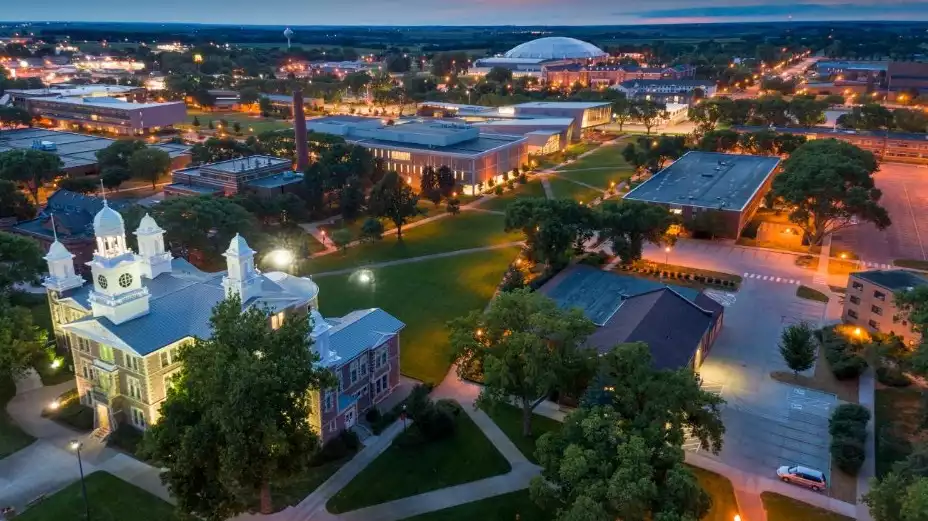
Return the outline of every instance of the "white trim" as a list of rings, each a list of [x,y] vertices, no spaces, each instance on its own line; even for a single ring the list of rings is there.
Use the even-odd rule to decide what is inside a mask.
[[[60,325],[60,327],[66,331],[99,343],[108,345],[114,348],[129,352],[141,357],[145,356],[129,345],[125,343],[122,339],[115,335],[96,320],[87,320],[89,321],[74,322]]]

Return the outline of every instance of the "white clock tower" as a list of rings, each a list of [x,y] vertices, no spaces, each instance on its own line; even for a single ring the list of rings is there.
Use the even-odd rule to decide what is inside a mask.
[[[104,200],[104,207],[95,217],[93,223],[97,247],[92,260],[87,263],[91,268],[94,287],[89,296],[94,317],[105,317],[117,324],[148,313],[149,309],[149,290],[141,285],[141,259],[133,254],[126,246],[124,221],[119,213],[114,210]]]
[[[141,220],[138,228],[134,233],[137,237],[139,255],[141,262],[141,272],[144,277],[152,279],[163,273],[171,273],[171,253],[165,251],[164,240],[164,230],[160,228],[156,222],[150,215],[146,214]]]

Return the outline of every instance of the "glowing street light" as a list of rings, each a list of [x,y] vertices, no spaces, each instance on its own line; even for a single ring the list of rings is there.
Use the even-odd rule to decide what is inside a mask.
[[[854,331],[854,335],[859,337],[860,335],[861,337],[861,329],[860,327],[856,327]]]
[[[86,520],[90,521],[90,512],[86,489],[82,464],[81,453],[82,443],[77,440],[71,440],[69,446],[71,450],[75,451],[78,459],[80,476],[82,489],[82,493],[85,505],[85,512]]]
[[[666,246],[664,249],[665,255],[665,265],[669,265],[669,252],[670,254],[672,248],[670,246]]]
[[[53,400],[53,401],[49,403],[48,408],[51,410],[55,410],[59,409],[60,405],[60,401],[58,400]]]
[[[294,261],[294,256],[292,252],[286,249],[277,249],[270,252],[268,255],[270,261],[279,268],[286,269],[290,267]]]

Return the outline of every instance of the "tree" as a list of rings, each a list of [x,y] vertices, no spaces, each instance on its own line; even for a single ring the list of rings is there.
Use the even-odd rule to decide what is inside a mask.
[[[44,151],[29,149],[27,150],[12,150],[0,153],[0,178],[13,182],[29,192],[35,204],[39,204],[38,192],[42,185],[57,176],[64,164],[57,155]]]
[[[436,207],[441,200],[442,194],[441,194],[438,182],[438,175],[432,166],[426,166],[422,172],[420,182],[420,194],[427,199],[429,199]]]
[[[238,121],[234,121],[232,125],[233,132],[237,135],[241,135],[241,125]]]
[[[612,101],[612,110],[615,121],[619,123],[619,131],[621,132],[626,122],[633,117],[633,113],[632,108],[633,102],[624,96],[621,96]]]
[[[5,128],[11,128],[19,126],[31,126],[33,121],[33,116],[28,110],[14,106],[0,106],[0,127]]]
[[[239,99],[241,104],[246,105],[250,105],[258,102],[260,97],[260,93],[258,89],[254,87],[243,87],[239,92]]]
[[[351,231],[346,228],[340,228],[332,233],[330,237],[334,245],[344,253],[353,239]]]
[[[513,77],[512,72],[510,69],[503,67],[493,67],[486,74],[484,78],[488,81],[504,84],[511,82]]]
[[[816,358],[816,345],[813,339],[812,331],[808,324],[804,322],[789,326],[782,331],[779,346],[780,353],[789,368],[794,371],[796,377],[800,371],[804,371],[814,366]]]
[[[574,245],[590,237],[596,226],[595,216],[590,208],[570,199],[519,198],[506,208],[505,223],[505,231],[520,230],[524,235],[531,259],[544,263],[550,267],[564,266],[569,260]]]
[[[924,111],[907,109],[897,109],[893,111],[894,126],[904,132],[923,133],[928,132],[928,116]]]
[[[130,179],[132,175],[128,168],[120,166],[110,166],[101,172],[100,178],[105,188],[110,189],[116,189],[124,182]]]
[[[460,201],[457,197],[447,198],[446,207],[446,212],[452,215],[456,215],[460,213]]]
[[[696,123],[696,128],[697,134],[704,134],[715,129],[717,125],[729,111],[728,107],[731,103],[730,98],[714,98],[712,99],[705,99],[690,108],[688,112],[689,119]]]
[[[577,373],[585,373],[594,355],[581,346],[596,327],[579,309],[565,310],[545,296],[527,289],[518,289],[502,293],[492,300],[486,312],[476,311],[449,323],[450,337],[459,376],[465,377],[477,368],[483,368],[483,385],[477,403],[492,406],[507,402],[515,396],[522,411],[522,434],[527,437],[532,435],[531,426],[532,412],[556,388],[565,386],[576,379]]]
[[[668,116],[665,104],[656,102],[651,100],[635,101],[632,107],[633,118],[641,122],[646,128],[646,134],[650,135],[651,129],[658,124],[660,120],[666,119]]]
[[[65,177],[58,182],[57,187],[60,189],[82,194],[88,194],[93,193],[100,189],[100,184],[99,180],[92,177],[83,177]]]
[[[325,175],[319,163],[313,163],[304,170],[302,195],[306,203],[307,208],[311,215],[317,215],[323,211],[325,206]]]
[[[341,190],[339,196],[339,207],[345,220],[351,222],[355,221],[362,213],[364,201],[364,195],[361,182],[357,177],[353,177],[344,186]]]
[[[146,145],[143,141],[134,139],[128,140],[116,140],[105,148],[99,150],[95,153],[100,171],[102,172],[112,167],[119,167],[128,169],[130,157],[137,151],[145,149]]]
[[[531,498],[543,509],[554,514],[554,521],[606,521],[618,519],[626,521],[664,520],[696,520],[705,517],[711,505],[711,499],[700,486],[693,472],[684,464],[684,453],[680,446],[656,443],[626,425],[626,417],[608,405],[579,408],[570,414],[561,429],[542,435],[536,444],[536,453],[543,475],[533,478],[530,488]],[[651,397],[640,397],[645,402]]]
[[[442,165],[437,169],[437,178],[439,191],[442,197],[447,198],[452,197],[452,195],[455,190],[456,182],[453,173],[449,167]]]
[[[769,126],[786,126],[790,119],[788,114],[789,104],[785,99],[778,95],[769,95],[757,98],[754,108],[754,113],[752,117],[753,122],[757,124]]]
[[[383,224],[378,218],[369,217],[362,225],[360,232],[360,239],[370,242],[378,241],[383,238],[384,228]]]
[[[827,109],[829,104],[824,101],[819,101],[812,99],[794,98],[788,104],[788,112],[799,126],[809,128],[826,122],[825,110]]]
[[[740,141],[741,137],[738,132],[730,129],[724,129],[720,130],[713,130],[705,133],[698,143],[699,150],[710,152],[731,152],[737,147]]]
[[[870,491],[861,498],[870,508],[870,513],[874,521],[925,521],[925,510],[928,506],[928,446],[922,442],[917,444],[907,458],[894,464],[891,471],[881,478],[870,478]]]
[[[0,294],[0,382],[11,382],[24,373],[38,359],[47,343],[47,330],[34,324],[32,312],[29,308],[18,306],[11,306],[6,294]]]
[[[373,215],[389,219],[393,222],[397,230],[397,240],[402,242],[402,226],[407,223],[410,218],[421,213],[420,209],[417,207],[418,197],[407,183],[394,171],[390,171],[372,189],[369,203]]]
[[[130,157],[128,163],[128,168],[133,176],[145,180],[150,181],[152,189],[155,189],[158,180],[169,172],[171,165],[171,159],[168,153],[164,150],[153,148],[146,148],[135,151]]]
[[[268,117],[273,110],[274,110],[274,106],[269,98],[265,96],[261,96],[258,102],[260,114],[264,117]],[[212,124],[210,121],[210,129],[212,129]]]
[[[0,232],[0,294],[6,293],[14,284],[32,282],[38,280],[40,274],[45,271],[45,264],[42,251],[35,241],[25,237],[4,232]]]
[[[825,236],[861,221],[872,222],[880,231],[891,224],[888,213],[879,203],[882,193],[875,186],[872,176],[878,166],[872,154],[848,143],[832,139],[810,141],[800,147],[783,163],[783,171],[773,181],[773,193],[793,207],[788,218],[808,235],[811,244],[819,245]]]
[[[148,454],[166,468],[163,479],[183,512],[210,520],[223,520],[245,511],[249,497],[259,494],[262,513],[271,513],[271,481],[295,477],[304,472],[318,448],[319,440],[309,421],[311,410],[311,390],[325,389],[335,383],[331,373],[318,365],[319,357],[309,346],[310,319],[304,314],[290,313],[278,329],[270,328],[269,310],[253,306],[244,309],[238,296],[234,295],[216,305],[210,320],[211,336],[207,339],[197,339],[181,347],[180,354],[184,364],[175,377],[161,408],[161,419],[146,432],[144,445]]]
[[[16,186],[16,184],[11,181],[0,179],[0,218],[5,218],[14,217],[18,220],[24,220],[33,218],[36,213],[36,208],[22,192]]]
[[[601,238],[611,240],[613,252],[620,257],[622,263],[627,264],[641,259],[644,243],[660,244],[666,235],[668,229],[674,221],[674,217],[665,208],[638,201],[628,200],[621,204],[611,203],[603,205],[600,214]]]
[[[845,96],[830,94],[824,97],[823,101],[832,106],[840,105],[844,105],[846,101]]]
[[[191,123],[191,124],[195,129],[199,130],[201,123],[196,115],[193,119]]]

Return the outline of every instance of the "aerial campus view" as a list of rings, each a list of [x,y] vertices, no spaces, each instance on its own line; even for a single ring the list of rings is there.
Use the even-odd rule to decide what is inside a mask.
[[[768,0],[660,0],[631,6],[602,0],[440,3],[415,0],[327,2],[212,0],[123,4],[49,0],[5,4],[0,25],[0,521],[190,521],[928,521],[928,159],[928,1],[806,0],[788,5]]]

